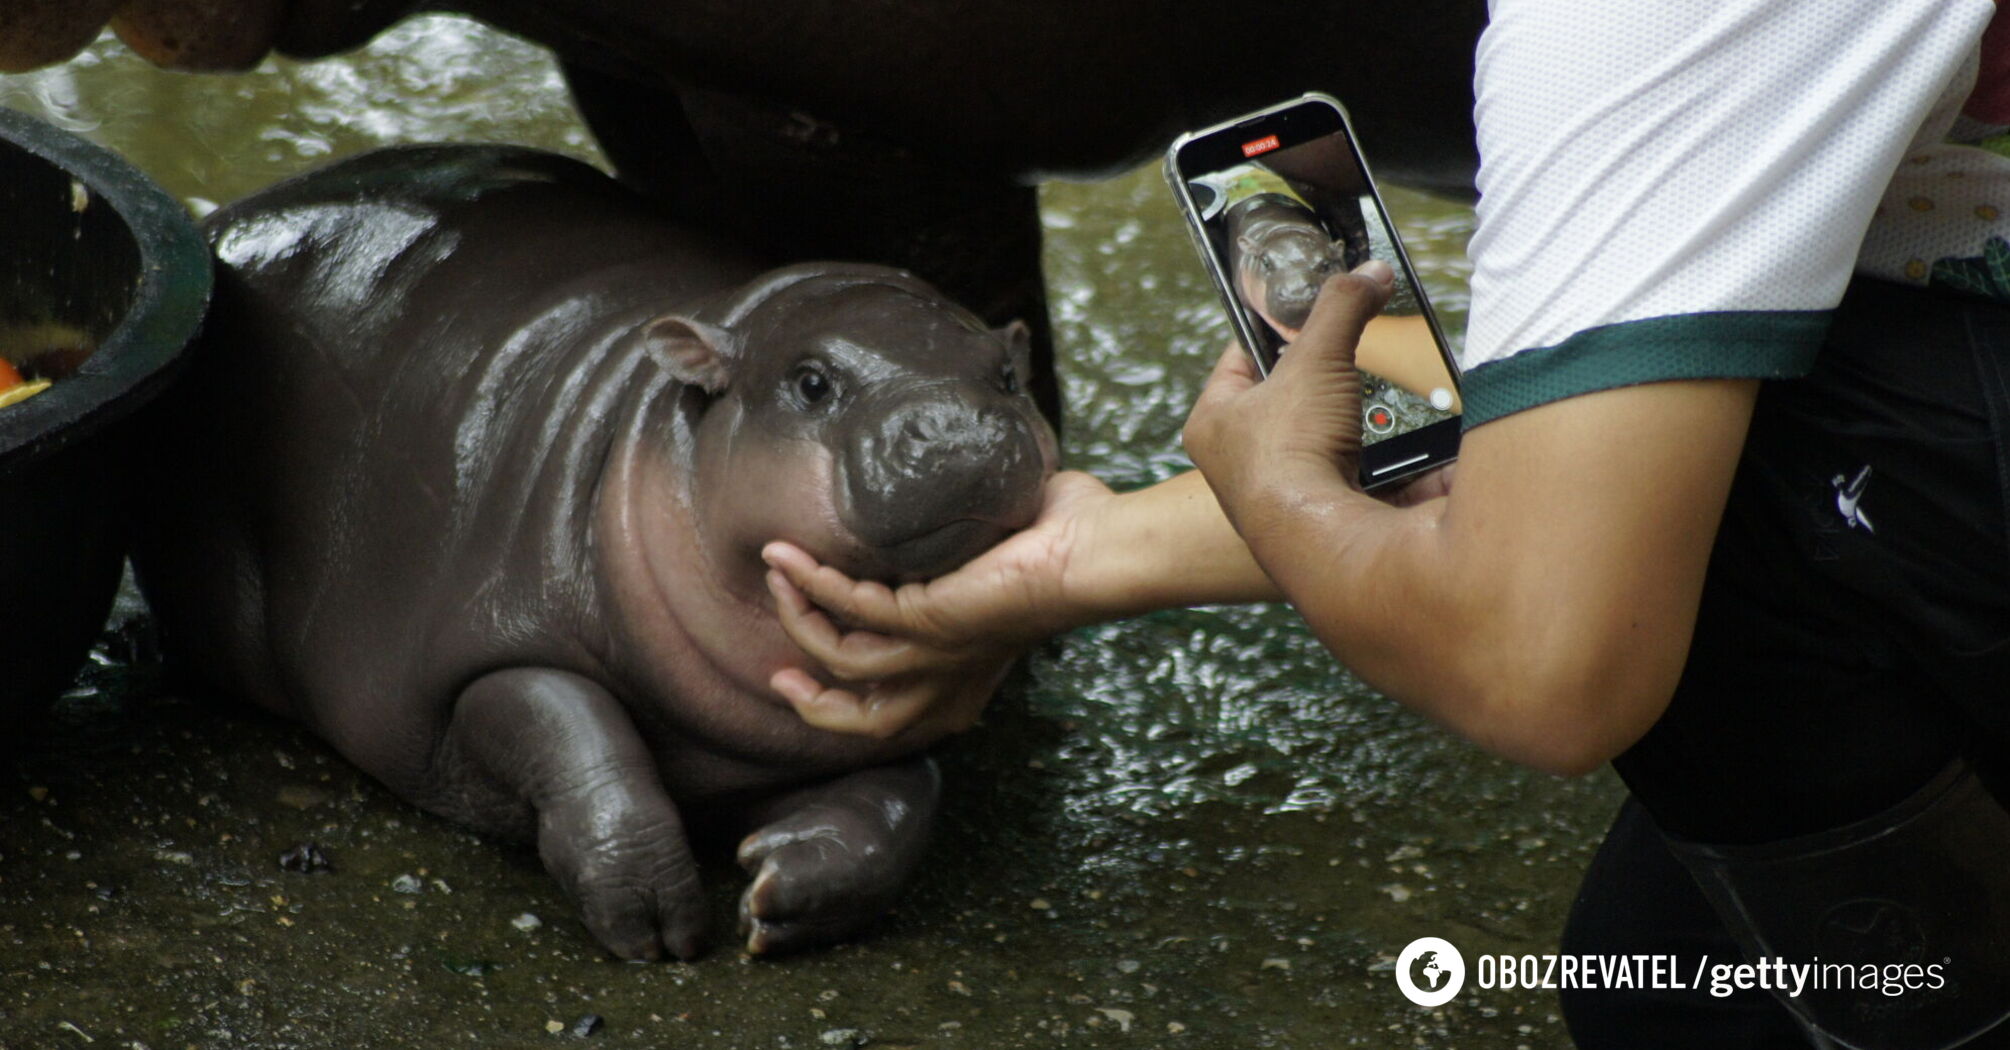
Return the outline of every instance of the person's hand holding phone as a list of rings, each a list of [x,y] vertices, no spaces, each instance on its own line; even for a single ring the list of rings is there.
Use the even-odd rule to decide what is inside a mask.
[[[1267,381],[1260,381],[1251,357],[1236,345],[1225,351],[1192,410],[1183,435],[1184,446],[1240,532],[1248,526],[1245,517],[1264,505],[1290,502],[1292,494],[1339,481],[1358,489],[1357,467],[1362,435],[1362,380],[1353,358],[1362,330],[1388,300],[1394,273],[1385,263],[1373,260],[1327,281],[1304,328],[1280,356]]]

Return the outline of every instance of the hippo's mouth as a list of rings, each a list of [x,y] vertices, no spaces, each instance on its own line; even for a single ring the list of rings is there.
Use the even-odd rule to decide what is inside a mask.
[[[929,579],[953,570],[994,545],[1020,527],[1009,523],[968,516],[950,521],[904,539],[876,546],[875,552],[884,563],[895,584]]]

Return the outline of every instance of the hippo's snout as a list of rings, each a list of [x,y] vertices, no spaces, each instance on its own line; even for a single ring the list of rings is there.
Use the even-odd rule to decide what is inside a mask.
[[[1263,290],[1264,304],[1272,319],[1292,327],[1301,327],[1308,318],[1319,293],[1326,280],[1344,269],[1344,263],[1329,245],[1323,243],[1315,247],[1292,243],[1263,257],[1257,265],[1257,283]]]
[[[1043,443],[1044,425],[1023,398],[997,398],[963,389],[960,384],[917,391],[896,401],[860,428],[845,450],[843,482],[848,524],[860,542],[871,549],[881,575],[905,579],[927,578],[952,569],[1034,520],[1039,508],[1043,483],[1051,468],[1051,436]]]

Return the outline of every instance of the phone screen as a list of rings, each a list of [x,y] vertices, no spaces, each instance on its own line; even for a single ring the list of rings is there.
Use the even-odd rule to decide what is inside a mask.
[[[1363,375],[1363,448],[1445,423],[1455,435],[1460,404],[1458,389],[1438,325],[1336,106],[1307,100],[1187,138],[1173,148],[1171,176],[1180,181],[1219,283],[1240,321],[1237,326],[1265,375],[1298,335],[1325,280],[1373,258],[1387,262],[1395,272],[1394,289],[1382,313],[1368,323],[1357,348],[1356,365]]]

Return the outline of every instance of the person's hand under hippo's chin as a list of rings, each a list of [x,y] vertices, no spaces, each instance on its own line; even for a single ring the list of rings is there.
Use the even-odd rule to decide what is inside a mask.
[[[1224,352],[1186,427],[1185,443],[1200,468],[1143,489],[1118,494],[1086,472],[1061,472],[1048,479],[1043,507],[1035,523],[945,576],[898,586],[851,578],[786,542],[772,542],[761,551],[783,627],[817,666],[778,671],[770,683],[811,724],[833,731],[881,737],[962,729],[974,723],[1009,661],[1046,637],[1088,624],[1190,605],[1280,600],[1284,596],[1238,534],[1218,490],[1252,503],[1255,489],[1289,489],[1298,470],[1351,485],[1360,435],[1360,381],[1349,360],[1362,328],[1387,296],[1392,274],[1384,264],[1373,263],[1331,282],[1344,290],[1305,329],[1320,351],[1304,354],[1259,385],[1247,353],[1232,343]],[[1400,507],[1435,501],[1449,491],[1453,471],[1447,467],[1375,498]]]

